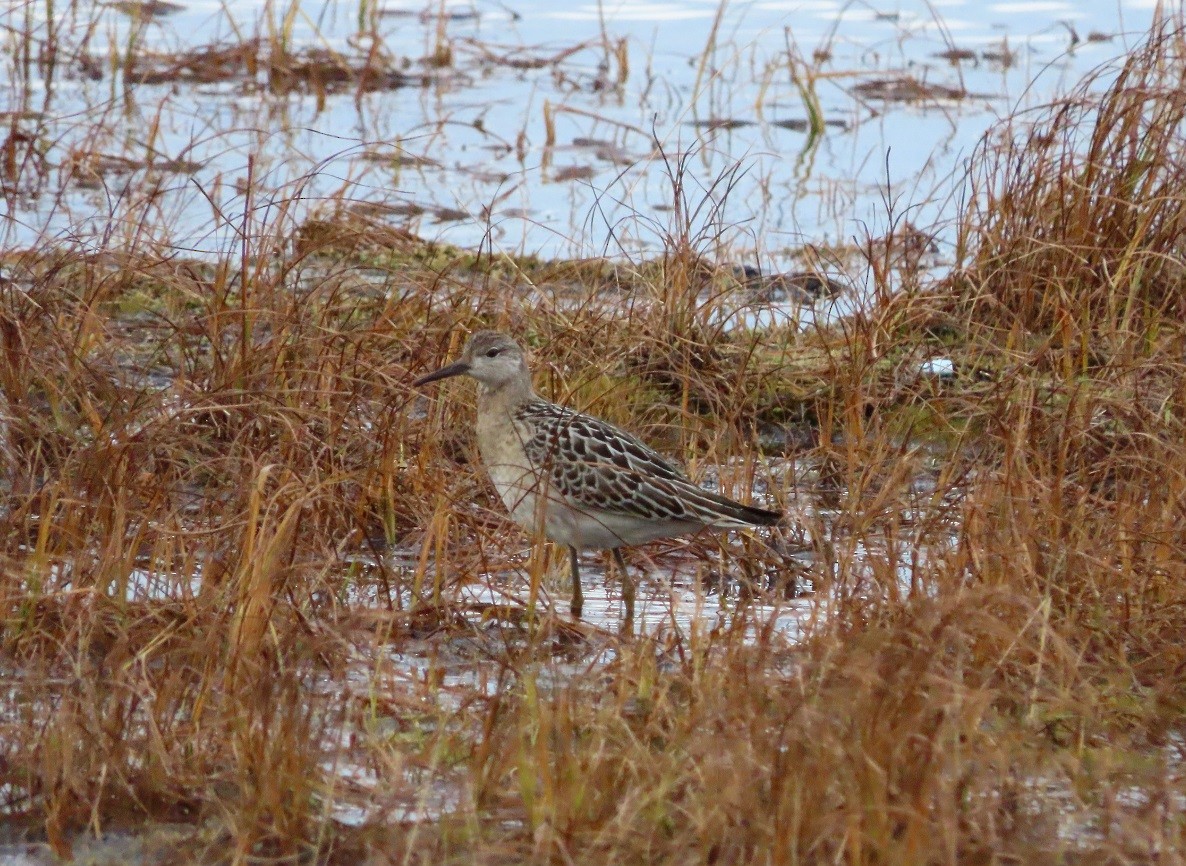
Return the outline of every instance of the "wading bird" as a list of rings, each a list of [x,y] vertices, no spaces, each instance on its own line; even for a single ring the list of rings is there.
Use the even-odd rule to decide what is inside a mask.
[[[611,550],[622,575],[626,624],[633,620],[634,590],[620,548],[705,529],[739,529],[776,524],[781,513],[749,506],[702,488],[644,443],[609,423],[544,400],[535,394],[525,353],[509,335],[484,329],[471,335],[459,360],[413,382],[416,387],[464,373],[478,381],[476,435],[481,457],[492,482],[514,521],[528,532],[569,547],[573,590],[570,612],[579,620],[583,603],[578,560],[580,549]]]

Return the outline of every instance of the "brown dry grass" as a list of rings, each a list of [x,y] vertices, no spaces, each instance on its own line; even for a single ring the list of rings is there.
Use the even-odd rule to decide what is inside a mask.
[[[3,389],[11,405],[17,461],[3,525],[0,580],[0,809],[5,823],[67,855],[85,834],[174,822],[187,826],[168,862],[487,863],[1176,863],[1184,860],[1183,696],[1186,685],[1186,371],[1182,245],[1186,44],[1166,29],[1135,53],[1102,98],[1084,92],[987,142],[973,178],[979,193],[962,226],[962,267],[940,285],[886,291],[887,269],[875,267],[875,300],[863,313],[816,333],[722,328],[734,289],[704,271],[705,238],[677,208],[663,261],[639,267],[477,260],[374,228],[342,236],[311,223],[298,238],[258,231],[222,261],[198,265],[153,247],[79,255],[51,243],[5,258]],[[525,615],[522,591],[503,609],[474,610],[459,590],[475,580],[521,588],[523,571],[544,569],[503,516],[474,466],[465,388],[425,403],[407,383],[455,352],[467,326],[510,327],[536,349],[540,388],[628,425],[699,468],[718,463],[730,492],[764,487],[809,530],[816,617],[792,646],[743,608],[731,627],[662,631],[628,640]],[[819,444],[787,463],[756,456],[755,425],[802,417],[820,424]],[[730,547],[736,570],[781,581],[799,575],[787,539]],[[368,567],[346,560],[378,539],[414,554]],[[940,384],[916,372],[935,353],[955,359],[957,379]],[[346,804],[368,811],[362,826],[338,821]]]

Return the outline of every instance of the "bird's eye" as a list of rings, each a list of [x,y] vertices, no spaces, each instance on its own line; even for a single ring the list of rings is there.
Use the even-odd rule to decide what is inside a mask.
[[[501,353],[501,349],[496,347],[490,349],[485,353],[486,357],[491,358],[495,358]]]

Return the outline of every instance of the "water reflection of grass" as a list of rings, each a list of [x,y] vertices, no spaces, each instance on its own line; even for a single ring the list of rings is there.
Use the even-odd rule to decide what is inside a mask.
[[[675,195],[664,256],[645,262],[551,262],[457,251],[342,216],[291,233],[263,220],[265,207],[237,216],[242,242],[216,262],[129,233],[81,253],[52,238],[4,258],[1,383],[12,420],[12,487],[3,524],[0,744],[3,817],[63,853],[89,848],[80,833],[168,824],[171,848],[197,861],[303,858],[326,862],[928,862],[1167,861],[1183,852],[1181,746],[1186,576],[1186,372],[1182,290],[1183,40],[1168,30],[1136,53],[1101,100],[1081,93],[988,139],[970,175],[977,193],[960,226],[960,259],[951,275],[932,285],[887,243],[869,249],[870,293],[850,316],[817,328],[737,326],[745,286],[717,258],[694,194]],[[759,605],[623,639],[555,617],[527,618],[511,593],[475,603],[471,592],[555,568],[510,526],[475,467],[465,397],[427,402],[407,384],[456,350],[466,328],[481,323],[515,330],[536,352],[540,389],[626,424],[736,495],[765,495],[794,514],[801,532],[689,549],[754,582]],[[791,574],[816,610],[794,644],[753,610],[782,600]],[[819,431],[793,460],[767,460],[756,448],[758,427],[791,423]],[[390,543],[417,552],[398,561],[361,555]],[[925,374],[931,359],[951,359],[949,377]]]
[[[218,13],[140,0],[110,4],[25,4],[9,30],[11,87],[0,144],[0,184],[17,219],[5,224],[4,240],[24,245],[43,227],[101,245],[111,222],[170,232],[176,245],[211,250],[229,243],[233,233],[207,223],[211,209],[241,207],[236,198],[249,157],[271,196],[316,202],[350,188],[353,197],[401,212],[412,230],[471,243],[565,252],[591,245],[638,242],[623,230],[657,205],[649,193],[661,179],[662,153],[694,140],[702,175],[712,177],[740,158],[746,163],[744,212],[731,214],[797,246],[804,232],[845,238],[884,178],[864,171],[888,145],[873,118],[941,115],[968,119],[962,140],[970,145],[986,115],[975,99],[956,110],[965,71],[981,93],[986,87],[971,67],[934,66],[926,32],[887,15],[875,29],[892,33],[914,50],[905,63],[843,48],[849,38],[874,38],[842,12],[819,42],[799,46],[780,23],[749,42],[732,29],[733,8],[721,3],[705,50],[689,49],[692,67],[663,72],[663,46],[614,32],[610,23],[535,45],[500,42],[515,16],[508,10],[435,6],[422,12],[360,2],[350,15],[333,2],[223,4]],[[790,250],[741,233],[734,241],[781,263]],[[599,203],[615,232],[590,222],[585,237],[572,239],[585,215]],[[894,164],[898,190],[925,183],[914,169]],[[556,10],[536,11],[521,38]],[[930,144],[919,141],[909,160],[929,157]],[[958,147],[954,122],[945,146]],[[556,232],[556,214],[571,216]]]

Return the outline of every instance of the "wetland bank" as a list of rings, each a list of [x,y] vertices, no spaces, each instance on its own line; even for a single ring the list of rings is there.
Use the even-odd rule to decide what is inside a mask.
[[[2,168],[10,215],[24,213],[0,261],[0,385],[11,417],[0,558],[0,862],[323,863],[1175,863],[1184,860],[1183,698],[1186,675],[1186,294],[1184,290],[1186,38],[1172,19],[1049,107],[1010,114],[986,134],[960,181],[964,205],[939,225],[887,194],[883,226],[854,241],[772,249],[764,232],[730,234],[745,186],[728,172],[706,174],[694,151],[661,146],[665,209],[639,214],[657,242],[646,254],[570,256],[451,244],[352,194],[286,198],[260,165],[217,188],[195,173],[210,210],[204,235],[166,206],[179,163],[118,169],[95,158],[144,139],[109,139],[66,160],[29,104],[10,114]],[[508,328],[533,351],[538,391],[639,433],[705,484],[788,511],[788,526],[771,533],[659,543],[630,552],[631,567],[644,573],[637,633],[617,634],[618,587],[590,597],[586,622],[567,618],[565,559],[529,542],[510,523],[475,462],[469,390],[426,401],[409,383],[455,355],[468,329]],[[784,270],[817,268],[850,284],[834,298],[805,299],[745,270],[752,261]],[[279,92],[301,78],[269,51],[222,61]],[[305,96],[360,85],[357,66],[337,78],[303,54]],[[96,183],[108,198],[106,234],[94,218],[54,230],[56,214],[81,214]]]

